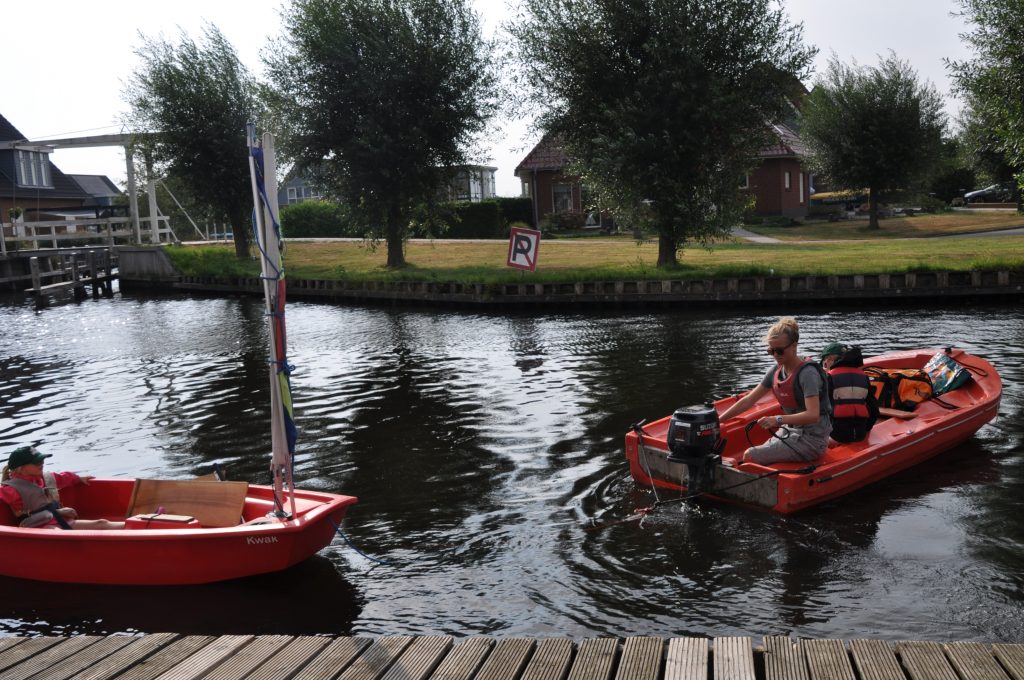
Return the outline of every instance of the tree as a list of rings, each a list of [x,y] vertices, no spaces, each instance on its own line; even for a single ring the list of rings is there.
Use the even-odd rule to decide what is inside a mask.
[[[238,58],[234,48],[213,25],[206,25],[202,42],[198,45],[183,31],[177,46],[161,38],[142,37],[143,45],[136,52],[141,61],[125,91],[125,99],[133,108],[126,121],[137,131],[154,133],[140,140],[143,151],[163,171],[184,185],[196,201],[209,206],[217,213],[213,217],[227,220],[233,227],[236,253],[240,258],[248,256],[249,234],[253,204],[246,140],[246,122],[261,118],[261,105],[256,95],[257,83]]]
[[[347,204],[352,218],[387,240],[387,267],[404,266],[403,243],[412,213],[419,205],[430,204],[451,167],[466,162],[466,152],[497,107],[497,79],[490,45],[482,38],[479,19],[464,0],[294,0],[284,13],[285,33],[265,58],[284,152],[312,173],[329,194]]]
[[[603,209],[610,209],[621,220],[647,220],[659,233],[658,266],[675,266],[678,252],[690,239],[705,243],[727,233],[739,220],[750,199],[739,188],[740,179],[758,163],[757,154],[772,141],[769,125],[790,108],[785,97],[803,88],[798,79],[806,76],[816,50],[802,45],[802,25],[791,26],[772,0],[524,0],[523,11],[508,28],[517,43],[520,86],[538,116],[537,123],[543,131],[557,136],[592,195]]]
[[[869,188],[870,228],[878,228],[879,193],[907,188],[927,178],[942,155],[942,139],[946,123],[941,96],[931,83],[919,83],[916,73],[909,64],[891,54],[881,59],[878,67],[846,66],[833,57],[824,75],[811,92],[805,107],[801,132],[813,156],[812,163],[818,171],[845,188]]]
[[[1024,24],[1024,5],[1018,0],[958,0],[963,10],[962,15],[973,28],[960,36],[978,53],[974,59],[961,62],[946,61],[957,92],[966,98],[976,117],[985,127],[984,134],[990,135],[989,149],[1001,153],[1006,164],[1015,172],[1018,185],[1024,187],[1024,41],[1021,29]]]
[[[1017,180],[1018,170],[1007,157],[1007,148],[1002,137],[997,132],[999,125],[996,121],[986,118],[988,114],[985,109],[974,105],[972,95],[965,93],[966,105],[961,111],[958,122],[960,126],[959,135],[967,162],[984,184],[998,183],[1013,184],[1015,188],[1013,195],[1019,211],[1021,199],[1020,184]]]

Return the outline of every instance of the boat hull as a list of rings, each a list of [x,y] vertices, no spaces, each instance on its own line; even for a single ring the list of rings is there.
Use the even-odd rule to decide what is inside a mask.
[[[951,356],[961,364],[977,369],[973,381],[941,397],[943,401],[956,407],[949,410],[933,400],[920,403],[911,419],[886,418],[879,421],[865,441],[831,447],[814,465],[813,471],[806,472],[807,463],[780,463],[767,466],[739,462],[743,452],[751,443],[760,444],[770,435],[761,428],[752,428],[749,442],[742,427],[758,417],[782,413],[770,392],[743,415],[722,424],[722,436],[726,441],[722,460],[732,465],[715,466],[713,481],[707,491],[708,497],[781,513],[791,513],[834,499],[918,464],[969,439],[977,430],[997,415],[1002,388],[998,373],[986,360],[955,349]],[[688,491],[686,466],[669,461],[666,439],[670,416],[644,426],[643,438],[631,431],[626,437],[626,454],[633,478],[642,485],[683,492]],[[894,352],[866,360],[864,364],[889,368],[921,368],[937,350],[923,349],[904,352]],[[714,402],[720,414],[738,399],[738,395]]]
[[[349,506],[357,502],[355,497],[316,492],[296,491],[296,518],[218,528],[83,530],[25,529],[10,525],[0,526],[0,575],[51,582],[129,585],[177,585],[215,582],[282,570],[309,558],[330,543]],[[123,520],[133,484],[133,480],[94,480],[88,487],[80,486],[61,494],[64,504],[76,508],[82,517]],[[260,521],[272,507],[273,490],[269,487],[249,485],[242,521]]]

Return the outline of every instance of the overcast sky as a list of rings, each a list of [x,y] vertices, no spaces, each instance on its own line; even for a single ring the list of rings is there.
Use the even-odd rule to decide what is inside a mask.
[[[121,132],[118,122],[126,109],[121,92],[137,62],[134,52],[140,43],[139,35],[177,37],[179,27],[198,39],[205,20],[215,24],[238,51],[242,61],[257,74],[261,73],[260,53],[268,38],[279,34],[281,0],[176,0],[164,3],[117,0],[35,0],[4,3],[0,66],[0,113],[31,140]],[[783,4],[792,21],[804,23],[805,41],[820,48],[815,68],[822,72],[833,52],[841,61],[872,65],[890,50],[913,65],[921,78],[931,81],[947,98],[947,111],[953,116],[959,106],[949,95],[949,82],[942,58],[962,59],[970,55],[958,37],[964,27],[961,19],[951,15],[959,5],[950,0],[786,0]],[[498,166],[497,181],[499,195],[519,195],[519,184],[512,171],[538,139],[524,122],[497,122],[491,140],[490,164]],[[126,176],[123,150],[117,149],[58,150],[51,158],[66,173],[107,175],[120,184]],[[483,16],[486,30],[492,31],[511,14],[504,0],[472,0]]]

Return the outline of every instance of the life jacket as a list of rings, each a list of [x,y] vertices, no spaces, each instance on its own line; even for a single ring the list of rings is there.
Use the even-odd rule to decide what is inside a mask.
[[[60,499],[54,474],[49,472],[43,472],[44,486],[40,487],[27,479],[15,478],[5,480],[1,483],[14,489],[20,494],[22,505],[16,517],[21,518],[20,526],[27,527],[36,527],[45,526],[54,517],[48,508],[54,503],[60,508]]]
[[[829,369],[829,391],[833,406],[833,428],[830,436],[837,441],[846,443],[864,440],[879,415],[869,379],[862,368],[854,366],[840,366]]]
[[[932,398],[933,392],[931,380],[926,372],[920,369],[897,369],[873,367],[868,367],[864,369],[869,379],[879,406],[907,411],[913,411],[918,404]]]
[[[775,397],[784,410],[789,413],[806,411],[804,396],[798,382],[797,377],[801,371],[810,366],[817,370],[821,376],[823,384],[822,390],[819,394],[819,412],[821,416],[830,412],[826,389],[827,378],[820,366],[809,358],[805,358],[799,367],[784,379],[780,377],[783,369],[780,365],[774,372],[772,383],[772,390]]]

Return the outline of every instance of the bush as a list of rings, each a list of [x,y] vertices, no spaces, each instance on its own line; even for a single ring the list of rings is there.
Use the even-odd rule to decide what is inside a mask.
[[[532,200],[528,197],[500,197],[496,199],[503,219],[506,224],[510,224],[514,222],[521,222],[526,224],[527,228],[531,228],[534,224],[534,220]]]
[[[564,232],[582,229],[586,222],[586,214],[578,211],[566,211],[558,213],[550,213],[543,218],[541,228],[542,232],[547,233],[552,231],[559,232]]]
[[[505,236],[505,221],[502,216],[498,202],[492,199],[478,202],[464,202],[456,203],[454,207],[455,218],[449,225],[446,237],[451,238],[501,238]]]
[[[362,237],[361,230],[350,220],[347,212],[342,206],[326,201],[309,200],[286,206],[281,211],[282,233],[289,238],[317,238]]]

